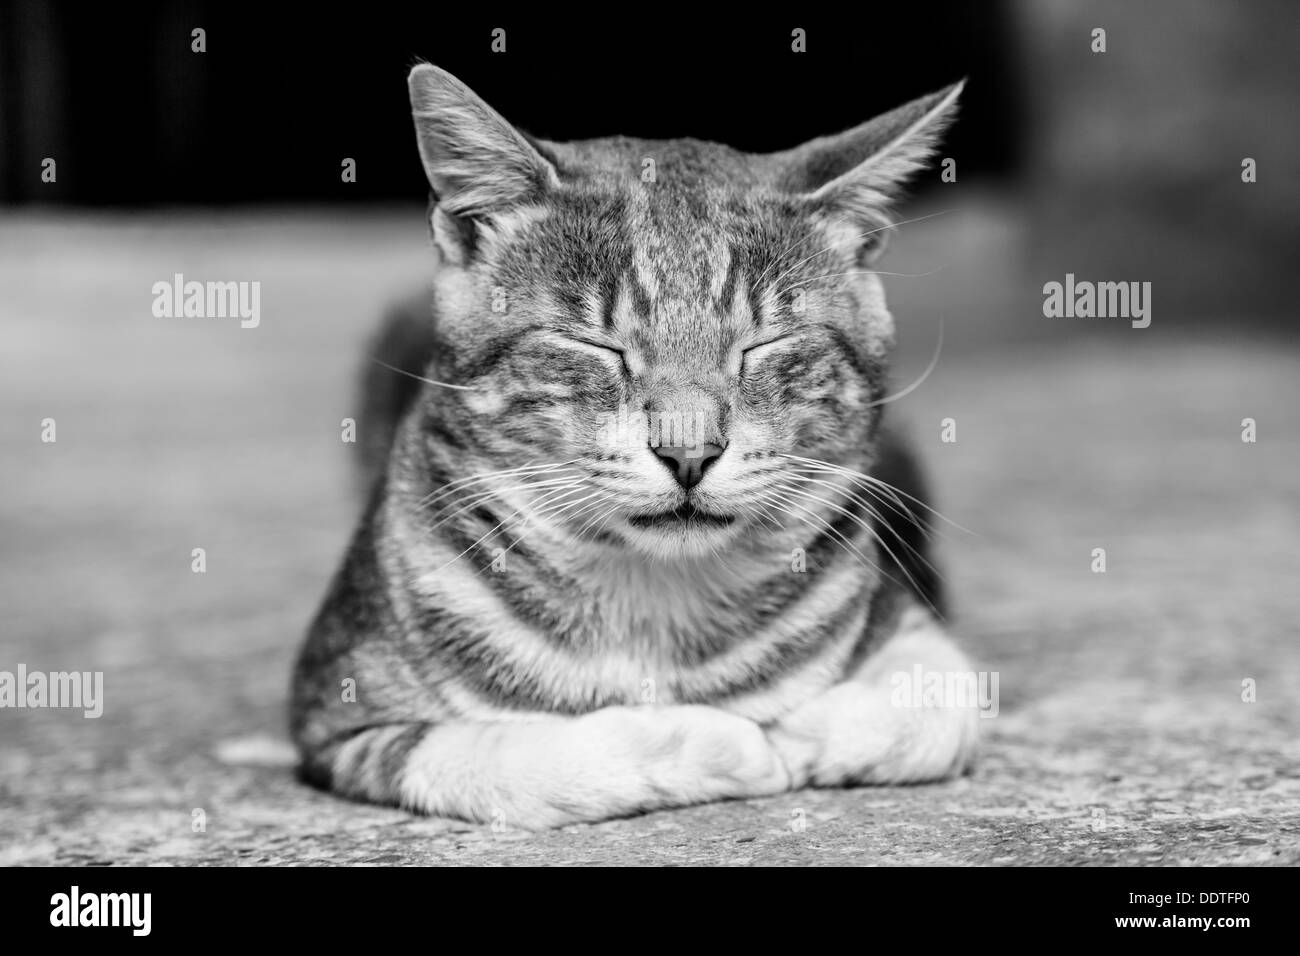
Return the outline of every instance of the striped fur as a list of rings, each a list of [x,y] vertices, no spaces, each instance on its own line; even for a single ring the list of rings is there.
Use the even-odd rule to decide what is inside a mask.
[[[368,507],[302,651],[294,676],[292,725],[306,779],[344,795],[458,817],[539,828],[715,799],[769,794],[802,785],[932,779],[964,768],[975,740],[969,713],[933,715],[890,709],[884,661],[959,669],[963,659],[935,623],[941,596],[924,552],[923,517],[908,498],[883,496],[811,459],[882,477],[917,499],[925,495],[911,457],[879,420],[894,327],[872,266],[887,215],[882,205],[925,160],[958,95],[952,87],[848,132],[783,154],[751,156],[714,143],[619,138],[563,144],[525,138],[452,76],[425,64],[410,75],[417,137],[434,196],[430,219],[436,268],[433,304],[398,312],[381,338],[362,428],[373,473]],[[695,487],[682,488],[652,446],[706,447],[721,448]],[[413,374],[394,386],[390,365]],[[663,518],[689,506],[695,518]]]

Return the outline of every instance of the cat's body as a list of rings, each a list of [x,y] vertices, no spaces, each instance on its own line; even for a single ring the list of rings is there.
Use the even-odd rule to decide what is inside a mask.
[[[891,188],[918,166],[957,94],[950,89],[844,135],[760,158],[709,143],[619,139],[560,145],[526,140],[450,75],[423,65],[410,78],[421,151],[434,191],[435,309],[399,314],[381,341],[384,380],[370,390],[369,448],[379,471],[363,522],[309,636],[295,673],[293,728],[308,779],[344,794],[428,812],[537,827],[802,786],[935,779],[964,768],[974,748],[975,713],[967,708],[894,706],[892,674],[969,669],[936,621],[937,581],[924,555],[922,489],[911,457],[879,423],[892,323],[870,269]],[[397,379],[390,365],[434,380]]]

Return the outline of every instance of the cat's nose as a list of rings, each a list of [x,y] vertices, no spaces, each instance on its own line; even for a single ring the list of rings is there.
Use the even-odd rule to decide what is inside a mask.
[[[659,458],[662,464],[670,470],[680,485],[688,490],[700,483],[705,473],[723,453],[724,447],[711,443],[701,443],[693,447],[677,446],[652,446],[652,450]]]

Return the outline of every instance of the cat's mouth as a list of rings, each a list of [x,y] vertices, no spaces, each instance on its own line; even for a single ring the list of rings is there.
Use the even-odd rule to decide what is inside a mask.
[[[646,514],[633,515],[627,518],[629,524],[639,528],[675,528],[687,524],[696,524],[714,527],[724,527],[735,522],[735,516],[706,512],[689,503],[684,503],[673,510]]]

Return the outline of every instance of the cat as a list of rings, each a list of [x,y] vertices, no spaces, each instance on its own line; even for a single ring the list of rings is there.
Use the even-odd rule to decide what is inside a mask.
[[[925,166],[956,109],[961,83],[921,98],[843,133],[763,156],[697,140],[648,141],[619,137],[559,144],[521,133],[450,73],[421,62],[407,80],[419,151],[432,192],[433,299],[396,312],[379,338],[362,423],[374,485],[359,526],[302,648],[292,680],[291,725],[305,781],[347,797],[462,819],[538,830],[717,800],[769,796],[804,787],[933,781],[968,770],[976,750],[976,712],[968,707],[907,707],[893,697],[896,673],[970,671],[965,657],[943,629],[941,584],[926,555],[929,514],[919,467],[898,435],[881,424],[894,326],[874,269],[901,185]]]

